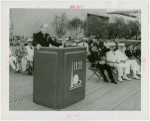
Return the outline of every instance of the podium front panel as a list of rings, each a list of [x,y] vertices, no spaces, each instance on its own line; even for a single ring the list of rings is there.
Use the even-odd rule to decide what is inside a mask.
[[[56,96],[57,90],[56,91],[57,84],[56,86],[57,80],[57,64],[58,58],[57,58],[59,54],[58,52],[51,52],[41,51],[37,51],[34,59],[34,81],[33,96],[33,100],[34,102],[48,107],[55,108],[56,108]]]
[[[85,87],[86,71],[86,57],[84,49],[80,50],[81,49],[71,52],[65,52],[64,55],[64,75],[65,79],[64,90],[64,106],[67,107],[84,99],[85,97]]]

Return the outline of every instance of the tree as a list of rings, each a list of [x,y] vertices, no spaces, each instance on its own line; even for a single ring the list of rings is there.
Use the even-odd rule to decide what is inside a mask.
[[[59,17],[55,15],[54,19],[53,20],[51,23],[52,26],[54,30],[54,34],[59,38],[60,38],[66,34],[67,30],[67,17],[66,13],[62,13],[60,17]]]
[[[75,18],[69,21],[68,24],[68,30],[70,30],[71,36],[73,38],[77,38],[78,36],[82,31],[82,22],[79,18],[75,17]]]
[[[128,23],[128,27],[130,31],[130,38],[134,37],[135,35],[137,40],[138,37],[138,34],[141,34],[141,30],[140,27],[141,29],[141,24],[137,21],[129,21]]]
[[[88,16],[88,18],[83,22],[83,26],[84,34],[86,37],[90,37],[92,35],[98,36],[102,38],[108,38],[109,35],[108,30],[109,25],[108,22],[103,19],[99,19],[101,18],[95,15],[90,15],[92,16]]]

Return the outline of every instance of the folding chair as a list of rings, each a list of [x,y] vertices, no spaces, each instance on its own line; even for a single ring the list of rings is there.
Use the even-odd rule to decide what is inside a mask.
[[[96,63],[93,63],[89,61],[88,56],[87,58],[89,66],[89,67],[87,68],[93,72],[92,75],[87,79],[90,80],[95,74],[98,78],[97,82],[98,81],[99,81],[101,77],[104,78],[100,71],[96,68]],[[93,64],[95,64],[95,67],[90,66]]]

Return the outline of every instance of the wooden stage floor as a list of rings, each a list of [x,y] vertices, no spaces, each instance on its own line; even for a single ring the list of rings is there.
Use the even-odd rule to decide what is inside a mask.
[[[88,77],[93,73],[91,71],[87,69],[86,76],[87,76],[86,83],[86,95],[84,100],[77,103],[67,108],[60,110],[63,111],[140,111],[141,109],[141,80],[137,80],[133,79],[130,81],[118,82],[118,84],[108,83],[104,82],[102,78],[100,81],[96,82],[97,78],[96,76],[89,80],[88,81]],[[55,110],[42,106],[33,103],[33,76],[17,74],[12,71],[10,71],[9,90],[9,107],[10,111],[19,111],[17,110],[26,111],[55,111]]]

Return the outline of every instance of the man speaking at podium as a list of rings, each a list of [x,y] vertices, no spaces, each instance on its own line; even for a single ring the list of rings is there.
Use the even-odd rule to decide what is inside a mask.
[[[49,47],[49,44],[53,45],[58,47],[62,45],[62,43],[58,43],[52,40],[50,36],[47,32],[48,28],[49,27],[47,23],[43,23],[41,26],[41,31],[36,34],[34,34],[33,46],[36,46],[38,50],[42,47]]]

